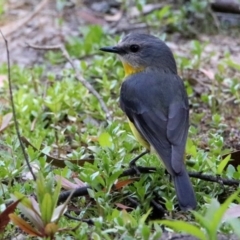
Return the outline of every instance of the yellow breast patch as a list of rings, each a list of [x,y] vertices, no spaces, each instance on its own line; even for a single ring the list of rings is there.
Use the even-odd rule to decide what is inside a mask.
[[[127,76],[135,73],[140,72],[143,70],[143,67],[137,68],[131,65],[126,62],[123,62],[123,66],[125,71],[125,76]]]

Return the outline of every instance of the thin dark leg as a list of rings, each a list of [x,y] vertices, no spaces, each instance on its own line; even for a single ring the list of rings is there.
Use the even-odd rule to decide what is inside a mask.
[[[147,150],[143,152],[136,157],[130,161],[129,166],[129,167],[133,167],[136,166],[136,161],[142,157],[143,156],[147,154],[148,152],[149,154],[149,150]]]
[[[150,150],[147,150],[143,152],[136,157],[130,161],[129,166],[130,168],[134,168],[134,169],[136,172],[136,174],[140,175],[140,173],[138,169],[137,170],[136,162],[139,158],[140,160],[140,158],[150,152],[148,151]]]

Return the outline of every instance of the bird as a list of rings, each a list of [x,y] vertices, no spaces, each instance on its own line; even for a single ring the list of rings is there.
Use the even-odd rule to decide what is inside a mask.
[[[109,46],[100,48],[101,51],[113,53],[118,55],[123,65],[125,72],[125,76],[120,89],[120,107],[126,115],[133,134],[140,144],[151,152],[155,151],[164,164],[174,184],[177,198],[180,209],[184,211],[195,209],[197,205],[195,193],[184,162],[185,150],[189,126],[189,108],[188,97],[182,79],[178,76],[176,62],[172,52],[165,42],[153,35],[142,33],[130,33],[124,37],[114,46]]]

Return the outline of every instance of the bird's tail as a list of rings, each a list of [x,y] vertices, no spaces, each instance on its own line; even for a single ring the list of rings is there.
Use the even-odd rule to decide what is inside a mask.
[[[184,168],[181,172],[181,174],[173,176],[173,180],[175,187],[177,197],[181,210],[185,210],[184,211],[188,210],[195,209],[197,205],[197,203],[194,191],[188,174],[186,169]]]

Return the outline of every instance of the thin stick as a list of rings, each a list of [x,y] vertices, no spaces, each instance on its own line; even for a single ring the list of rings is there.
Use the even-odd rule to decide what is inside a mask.
[[[9,52],[8,43],[7,39],[6,39],[1,30],[0,31],[0,32],[5,43],[7,56],[8,73],[8,77],[9,91],[11,104],[13,116],[14,122],[15,127],[18,139],[20,143],[20,146],[22,150],[24,158],[26,162],[30,172],[34,180],[36,181],[36,177],[33,171],[29,161],[28,156],[25,150],[23,143],[21,139],[20,130],[19,132],[19,127],[16,115],[16,113],[13,96],[11,80],[10,62],[10,56]]]
[[[82,83],[84,87],[86,87],[98,100],[103,111],[105,112],[107,120],[112,121],[112,116],[105,103],[100,95],[88,81],[86,81],[80,73],[78,69],[75,65],[73,61],[69,55],[66,49],[63,45],[44,46],[40,46],[27,43],[28,46],[34,49],[41,50],[60,50],[65,58],[70,64],[75,72],[75,77],[78,81]]]

